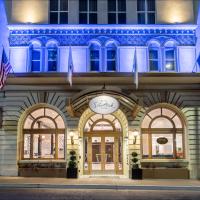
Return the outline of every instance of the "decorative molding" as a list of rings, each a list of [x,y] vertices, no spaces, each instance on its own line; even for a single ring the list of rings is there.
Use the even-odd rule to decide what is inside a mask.
[[[164,43],[170,39],[177,41],[178,45],[187,46],[194,46],[196,43],[196,37],[195,26],[178,26],[161,26],[157,25],[147,26],[128,26],[130,25],[122,26],[103,26],[97,25],[83,26],[79,25],[66,27],[68,26],[42,25],[35,26],[29,25],[17,25],[13,26],[8,26],[10,33],[10,38],[9,38],[11,46],[28,46],[31,40],[36,39],[40,39],[44,45],[49,39],[55,39],[62,46],[67,46],[71,45],[76,46],[87,46],[91,40],[97,39],[103,46],[108,40],[112,39],[118,42],[122,46],[145,46],[149,40],[156,39],[162,43]]]

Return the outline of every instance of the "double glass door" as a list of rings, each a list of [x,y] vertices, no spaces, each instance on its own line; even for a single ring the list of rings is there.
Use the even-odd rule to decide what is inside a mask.
[[[118,135],[112,134],[92,134],[92,136],[88,134],[85,138],[85,153],[84,151],[85,157],[84,170],[85,174],[122,174],[122,137]]]

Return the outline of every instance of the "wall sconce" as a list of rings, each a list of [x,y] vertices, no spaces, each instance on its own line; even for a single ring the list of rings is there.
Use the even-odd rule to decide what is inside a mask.
[[[74,132],[72,131],[70,131],[69,135],[71,139],[71,144],[74,145]]]
[[[130,134],[130,138],[133,139],[133,144],[136,144],[137,140],[137,136],[139,136],[139,131],[137,130],[133,130],[135,131],[131,131]]]

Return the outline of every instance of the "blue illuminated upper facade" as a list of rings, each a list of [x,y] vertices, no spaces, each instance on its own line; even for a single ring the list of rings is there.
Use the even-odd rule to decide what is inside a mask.
[[[10,60],[14,67],[15,72],[67,72],[69,48],[71,45],[74,68],[74,72],[132,72],[134,63],[134,54],[136,49],[137,57],[138,72],[192,72],[195,65],[196,57],[196,25],[9,25],[10,35],[9,39],[10,45]]]

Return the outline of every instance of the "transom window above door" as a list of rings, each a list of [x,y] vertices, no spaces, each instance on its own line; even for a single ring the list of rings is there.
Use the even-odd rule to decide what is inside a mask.
[[[118,119],[113,115],[110,114],[106,115],[96,114],[92,116],[91,116],[86,123],[84,128],[84,132],[101,131],[120,131],[122,130],[121,125]]]

